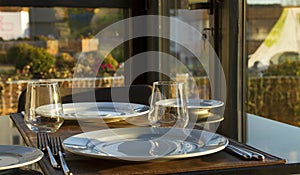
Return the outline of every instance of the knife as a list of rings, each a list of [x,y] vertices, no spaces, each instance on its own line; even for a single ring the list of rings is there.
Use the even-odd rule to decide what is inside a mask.
[[[228,144],[225,149],[225,150],[231,154],[232,154],[239,157],[240,158],[246,160],[251,160],[252,156],[253,155],[244,152],[239,149],[235,149],[237,148],[233,146]]]
[[[253,158],[259,160],[265,160],[265,156],[262,154],[255,151],[251,150],[247,148],[239,148],[242,149],[251,153]]]
[[[255,151],[249,149],[236,146],[235,146],[231,144],[230,144],[226,147],[227,149],[226,150],[231,153],[237,155],[242,158],[246,160],[256,159],[257,160],[264,160],[265,158],[265,156]]]

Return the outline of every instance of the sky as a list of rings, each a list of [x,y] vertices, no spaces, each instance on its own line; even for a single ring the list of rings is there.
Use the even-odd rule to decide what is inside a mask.
[[[281,2],[281,0],[247,0],[247,3],[250,4],[280,4]]]
[[[247,3],[250,4],[284,4],[282,5],[287,4],[300,4],[300,0],[247,0]]]

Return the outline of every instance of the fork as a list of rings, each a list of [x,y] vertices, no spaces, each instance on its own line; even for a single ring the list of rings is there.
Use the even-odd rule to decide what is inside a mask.
[[[68,167],[66,162],[64,158],[63,148],[62,145],[61,138],[59,137],[53,137],[51,138],[53,145],[52,143],[52,148],[54,155],[59,156],[59,157],[61,164],[63,170],[65,175],[73,175],[73,174]]]
[[[48,142],[52,142],[51,141],[48,134],[46,133],[39,133],[37,134],[38,140],[38,148],[44,152],[46,152],[47,151],[52,167],[57,168],[57,169],[61,167],[60,166],[57,162],[53,155],[51,150],[49,146],[49,144],[52,145],[52,144]]]

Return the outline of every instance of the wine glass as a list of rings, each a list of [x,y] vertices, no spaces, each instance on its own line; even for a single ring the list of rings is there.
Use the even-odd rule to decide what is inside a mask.
[[[28,83],[27,87],[24,119],[25,123],[29,129],[35,132],[56,132],[60,128],[64,121],[63,116],[63,110],[61,101],[61,97],[59,91],[59,87],[57,82],[43,81],[33,81]]]
[[[171,81],[159,81],[153,83],[153,87],[150,104],[150,110],[148,116],[149,121],[151,126],[156,127],[165,127],[169,128],[173,127],[184,128],[187,126],[189,119],[187,108],[187,99],[184,88],[184,83],[177,82]]]

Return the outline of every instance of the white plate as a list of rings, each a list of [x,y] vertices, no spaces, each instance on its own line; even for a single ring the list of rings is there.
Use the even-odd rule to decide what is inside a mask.
[[[221,115],[214,114],[209,112],[208,114],[204,115],[198,116],[197,121],[197,123],[206,123],[204,124],[213,123],[220,122],[224,120],[224,117],[220,116]]]
[[[188,99],[187,106],[188,109],[211,109],[223,106],[224,104],[224,102],[216,100],[196,99]],[[161,100],[157,102],[156,101],[156,105],[164,106],[175,107],[176,107],[176,99],[164,99],[166,100]]]
[[[38,149],[30,147],[21,146],[11,145],[0,145],[0,170],[5,170],[9,169],[16,168],[32,164],[40,160],[43,156],[44,155],[43,152]]]
[[[189,109],[210,109],[220,107],[224,105],[224,102],[216,100],[208,99],[189,99],[187,104]]]
[[[72,136],[63,141],[63,145],[66,150],[75,154],[91,157],[109,159],[120,159],[134,161],[151,161],[155,159],[163,160],[185,158],[205,155],[217,152],[225,148],[229,141],[223,136],[213,133],[205,131],[192,129],[170,128],[160,128],[142,127],[140,128],[124,128],[101,130],[84,133]]]
[[[85,102],[81,103],[69,103],[63,104],[64,118],[66,120],[88,119],[102,119],[106,120],[121,119],[143,115],[148,113],[149,111],[149,107],[145,105],[132,103],[118,102]],[[45,105],[40,107],[39,111],[47,111],[48,105]]]

